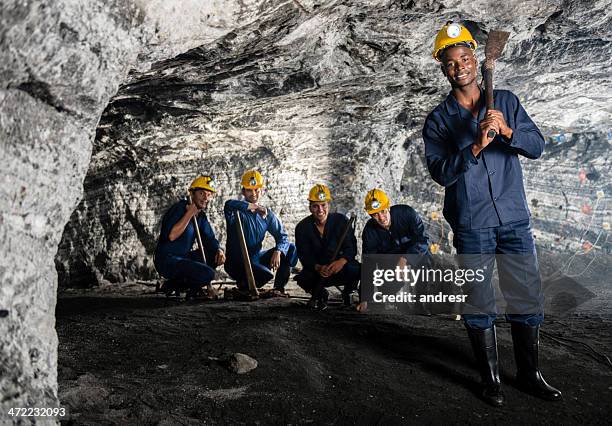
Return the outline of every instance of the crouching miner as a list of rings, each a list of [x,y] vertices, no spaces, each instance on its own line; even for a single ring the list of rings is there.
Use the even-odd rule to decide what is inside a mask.
[[[303,268],[295,278],[299,286],[312,295],[309,304],[322,310],[327,307],[328,292],[325,287],[336,286],[342,286],[342,298],[344,306],[350,306],[351,302],[350,297],[352,291],[356,289],[360,276],[360,264],[355,260],[356,252],[356,240],[353,229],[349,228],[349,219],[343,214],[329,212],[331,197],[328,187],[319,183],[311,189],[308,196],[310,215],[299,222],[295,230],[297,253]]]
[[[189,188],[190,200],[182,200],[176,203],[167,211],[162,220],[161,230],[156,248],[154,262],[156,269],[163,277],[168,279],[162,289],[168,294],[176,291],[187,290],[187,297],[192,298],[198,296],[204,286],[209,286],[209,296],[215,297],[214,291],[210,285],[215,275],[215,268],[225,262],[225,255],[221,249],[204,211],[216,192],[213,179],[209,176],[200,176],[194,180]],[[196,219],[204,250],[206,261],[202,258],[201,249],[192,250],[197,234],[194,222],[194,217]]]
[[[244,294],[248,293],[248,283],[244,264],[242,258],[238,233],[236,227],[236,215],[240,215],[245,240],[250,260],[256,287],[260,288],[274,277],[274,287],[272,295],[278,296],[283,294],[290,275],[290,268],[296,265],[297,259],[295,245],[289,242],[288,236],[281,221],[272,210],[260,204],[264,186],[262,174],[255,170],[248,170],[242,177],[241,181],[242,193],[244,200],[229,200],[225,203],[224,211],[227,227],[227,247],[228,258],[225,267],[226,272],[237,281],[238,290]],[[262,245],[265,235],[269,232],[275,240],[275,247],[262,251]]]
[[[372,189],[366,195],[364,202],[366,211],[370,217],[362,232],[362,256],[379,254],[390,255],[399,255],[392,265],[384,265],[386,269],[404,268],[409,265],[416,268],[423,266],[427,267],[431,265],[432,259],[429,249],[429,240],[423,223],[418,213],[411,206],[399,204],[392,206],[386,193],[380,189]],[[426,283],[420,280],[416,285],[415,291],[419,295],[426,293]],[[428,314],[427,306],[420,302],[416,304],[419,313]],[[367,302],[361,302],[359,310],[364,311],[367,307]],[[362,294],[364,300],[368,300],[367,295]],[[362,293],[366,292],[362,282]]]
[[[445,188],[444,215],[454,232],[454,244],[464,269],[482,269],[486,272],[483,282],[465,289],[468,303],[477,309],[463,317],[483,381],[482,398],[493,406],[501,406],[505,401],[500,385],[495,322],[496,316],[495,295],[491,280],[496,254],[500,287],[507,303],[506,318],[510,322],[517,368],[517,384],[524,390],[546,400],[561,400],[561,392],[545,382],[538,367],[539,327],[543,320],[543,294],[525,194],[519,155],[531,159],[539,158],[544,148],[544,139],[513,93],[503,90],[494,90],[494,109],[486,112],[484,92],[477,83],[477,60],[474,53],[477,44],[468,30],[459,24],[449,22],[440,31],[435,40],[433,57],[441,63],[441,71],[451,84],[451,91],[444,101],[431,112],[425,122],[423,132],[427,165],[432,178]]]

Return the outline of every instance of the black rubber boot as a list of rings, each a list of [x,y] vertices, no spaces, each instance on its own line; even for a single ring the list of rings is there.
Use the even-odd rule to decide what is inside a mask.
[[[514,351],[517,368],[517,384],[520,389],[539,398],[551,401],[562,400],[562,395],[560,391],[546,383],[538,367],[539,337],[539,326],[530,326],[517,323],[511,323],[511,329],[514,347]]]
[[[170,297],[174,295],[176,297],[180,297],[180,294],[182,281],[177,279],[169,279],[163,283],[160,289],[166,296],[166,297]]]
[[[483,388],[481,396],[484,401],[493,406],[500,407],[504,404],[504,396],[501,390],[501,385],[499,373],[498,362],[496,334],[495,326],[484,330],[467,328],[468,333],[477,362],[478,369],[481,375]]]
[[[347,307],[351,306],[351,295],[352,291],[347,291],[346,286],[345,286],[341,293],[343,306]]]
[[[317,307],[318,309],[322,311],[327,309],[328,305],[329,293],[326,288],[322,288],[318,294],[317,297],[318,302]]]
[[[186,295],[186,299],[187,301],[191,300],[195,300],[201,297],[202,295],[202,287],[198,285],[193,285],[188,288]]]

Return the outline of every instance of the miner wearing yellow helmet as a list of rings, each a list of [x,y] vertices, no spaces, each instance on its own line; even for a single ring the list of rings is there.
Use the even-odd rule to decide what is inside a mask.
[[[183,199],[174,204],[164,215],[155,253],[154,262],[156,269],[163,277],[169,279],[162,288],[167,294],[187,290],[188,298],[196,297],[204,286],[209,284],[215,276],[215,268],[225,262],[225,256],[204,211],[216,193],[214,178],[205,174],[196,178],[188,188],[191,200]],[[196,229],[193,221],[196,217],[206,257],[206,263],[202,258],[200,250],[192,250],[196,237]]]
[[[386,267],[393,268],[397,265],[401,268],[410,264],[428,265],[432,259],[429,250],[429,240],[424,225],[420,216],[412,207],[403,204],[391,205],[390,199],[382,189],[374,188],[365,195],[364,207],[370,218],[367,222],[362,232],[362,258],[364,262],[367,255],[404,255],[399,257],[396,265],[386,265]],[[357,309],[363,311],[367,306],[367,300],[371,299],[369,295],[370,288],[366,288],[362,282],[362,301]],[[418,291],[422,292],[422,283],[418,283]],[[420,306],[423,311],[427,313],[424,306]]]
[[[497,358],[495,320],[497,312],[491,279],[497,253],[504,253],[497,258],[500,287],[508,303],[506,318],[511,324],[518,373],[517,379],[520,386],[538,397],[549,400],[561,400],[561,393],[546,383],[539,372],[537,361],[538,331],[543,319],[543,296],[530,220],[530,215],[523,185],[520,156],[530,159],[540,158],[544,148],[544,138],[515,95],[507,90],[494,90],[494,109],[486,111],[484,91],[478,84],[478,61],[475,55],[476,43],[469,31],[462,24],[449,22],[439,32],[435,40],[432,55],[440,64],[441,72],[450,83],[451,92],[426,118],[423,130],[427,167],[434,181],[445,187],[444,215],[454,232],[454,245],[459,253],[462,270],[486,270],[484,282],[465,291],[468,296],[467,302],[477,307],[477,313],[467,313],[463,316],[483,380],[482,398],[494,407],[503,405],[504,397],[501,391]]]
[[[357,246],[354,230],[350,229],[342,242],[341,240],[349,220],[344,214],[330,211],[331,194],[329,188],[323,184],[316,184],[310,190],[308,196],[309,210],[311,214],[299,222],[295,229],[295,233],[297,253],[302,265],[302,270],[295,278],[299,286],[311,295],[310,305],[322,310],[327,307],[328,294],[326,287],[334,286],[343,287],[342,298],[345,306],[350,306],[350,294],[356,289],[360,276],[360,264],[355,259],[357,252]],[[336,258],[332,258],[339,244],[340,248]]]
[[[411,206],[400,204],[391,206],[389,198],[383,190],[376,188],[369,191],[366,195],[364,203],[366,212],[370,215],[370,220],[366,223],[362,235],[362,254],[428,254],[428,238],[420,216]]]
[[[248,287],[236,226],[236,215],[240,215],[244,234],[253,272],[257,287],[263,286],[274,277],[274,294],[280,295],[284,290],[290,275],[290,268],[296,265],[297,261],[295,245],[291,243],[281,221],[272,209],[263,206],[260,201],[263,195],[264,179],[260,172],[256,170],[246,170],[241,179],[242,200],[229,200],[225,202],[224,211],[227,228],[227,261],[225,265],[226,272],[237,281],[238,290],[246,292]],[[266,233],[270,233],[275,241],[275,246],[267,250],[262,250],[262,246]]]

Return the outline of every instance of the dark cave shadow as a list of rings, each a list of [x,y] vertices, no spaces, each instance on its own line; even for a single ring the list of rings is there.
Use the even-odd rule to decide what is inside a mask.
[[[68,317],[74,315],[83,315],[107,311],[112,311],[118,313],[126,313],[132,310],[140,310],[163,309],[179,305],[190,305],[190,302],[186,302],[166,297],[162,294],[155,296],[127,297],[115,296],[82,296],[58,297],[56,308],[56,318]],[[207,301],[206,304],[216,304],[222,302],[215,302]]]
[[[378,331],[370,335],[370,341],[388,356],[421,369],[442,380],[453,382],[463,387],[478,397],[480,388],[475,364],[472,355],[460,345],[458,341],[461,337],[457,336],[452,341],[439,337],[415,334],[407,330],[398,331]],[[471,370],[472,374],[466,374],[460,370]]]
[[[456,324],[446,323],[433,317],[431,321],[431,326],[421,323],[416,330],[410,325],[397,322],[401,316],[386,317],[362,315],[349,311],[330,310],[320,313],[300,307],[296,308],[290,305],[270,307],[278,313],[298,310],[303,316],[308,316],[323,324],[334,322],[334,332],[361,345],[366,341],[368,346],[374,347],[385,356],[421,369],[444,381],[450,381],[464,388],[479,398],[481,390],[480,379],[465,328],[461,327],[455,335],[442,337],[427,335],[427,328],[452,330]],[[505,369],[500,369],[500,375],[503,383],[514,386],[514,377],[506,373]]]

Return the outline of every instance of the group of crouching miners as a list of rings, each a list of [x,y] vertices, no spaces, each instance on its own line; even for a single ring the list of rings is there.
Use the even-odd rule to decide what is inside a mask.
[[[223,265],[226,272],[236,283],[236,289],[231,291],[232,297],[243,295],[246,299],[250,298],[248,280],[250,271],[246,268],[241,248],[241,237],[245,241],[255,287],[260,288],[274,278],[273,288],[266,293],[271,296],[286,296],[285,287],[290,277],[291,268],[295,267],[299,258],[302,268],[295,278],[300,287],[311,295],[309,306],[322,310],[327,308],[329,294],[326,288],[333,286],[341,288],[343,306],[352,306],[352,296],[356,292],[360,278],[361,266],[357,259],[357,242],[351,220],[343,214],[330,211],[331,193],[325,184],[315,184],[308,194],[310,215],[299,222],[295,229],[295,244],[290,242],[280,218],[270,209],[260,203],[264,189],[264,178],[257,170],[248,170],[241,178],[242,200],[233,199],[225,201],[224,212],[227,228],[226,253],[222,250],[205,213],[206,207],[216,193],[215,182],[211,176],[198,176],[189,187],[189,196],[173,205],[164,216],[155,256],[155,268],[167,280],[161,289],[168,294],[185,290],[189,299],[205,294],[209,297],[216,297],[216,292],[210,284],[215,276],[215,268]],[[428,239],[421,219],[416,211],[407,205],[390,206],[390,200],[382,189],[371,189],[365,197],[365,210],[371,216],[363,231],[362,254],[416,254],[429,255]],[[270,233],[276,245],[268,250],[261,250],[266,233]],[[201,248],[193,249],[196,239],[201,243]],[[357,310],[365,310],[365,304],[357,304]],[[242,233],[235,224],[240,221]]]

